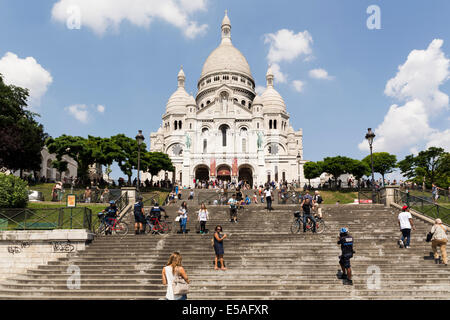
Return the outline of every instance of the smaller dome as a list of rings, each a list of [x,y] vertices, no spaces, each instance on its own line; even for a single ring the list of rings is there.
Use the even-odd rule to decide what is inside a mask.
[[[272,87],[269,86],[264,92],[261,96],[263,103],[264,108],[263,109],[265,113],[268,112],[286,112],[286,106],[284,101],[280,94]]]
[[[185,78],[185,74],[183,70],[183,69],[182,65],[181,68],[178,74],[178,78]]]
[[[197,106],[195,98],[191,95],[190,95],[188,99],[188,103],[186,104],[191,105]]]
[[[256,95],[253,101],[253,105],[263,105],[263,99],[258,95]]]
[[[225,12],[225,15],[222,22],[222,27],[226,25],[231,26],[231,22],[227,14],[227,9]]]
[[[184,113],[186,105],[190,102],[190,98],[189,94],[185,91],[184,87],[178,87],[178,88],[172,95],[169,99],[166,106],[166,111],[167,113],[180,112]]]

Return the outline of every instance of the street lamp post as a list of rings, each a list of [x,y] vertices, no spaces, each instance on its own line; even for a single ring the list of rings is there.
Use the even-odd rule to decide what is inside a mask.
[[[372,184],[372,203],[375,203],[375,182],[374,177],[373,158],[373,143],[375,136],[375,134],[373,133],[371,128],[368,128],[368,131],[365,137],[365,139],[367,139],[369,144],[371,157],[371,164]]]
[[[142,134],[142,130],[139,130],[138,133],[139,134],[135,137],[138,144],[138,156],[137,181],[137,189],[138,193],[140,191],[139,186],[140,188],[140,153],[141,145],[145,139],[144,135]]]
[[[298,187],[301,187],[300,182],[300,164],[301,156],[299,151],[298,154],[296,158],[297,158],[298,166]]]

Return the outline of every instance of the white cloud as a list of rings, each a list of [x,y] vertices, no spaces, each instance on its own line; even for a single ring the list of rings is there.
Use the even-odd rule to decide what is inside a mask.
[[[126,21],[139,27],[143,27],[148,28],[155,19],[160,19],[182,30],[186,37],[193,38],[204,33],[207,27],[205,24],[200,25],[195,21],[191,19],[191,15],[196,12],[206,10],[207,0],[102,0],[60,0],[52,7],[52,18],[57,21],[64,23],[69,19],[71,14],[68,10],[73,6],[77,6],[81,14],[81,27],[87,26],[99,35],[103,35],[108,29],[118,30],[121,23]]]
[[[255,87],[255,90],[258,95],[262,95],[262,94],[266,89],[266,87],[258,85],[258,86]]]
[[[444,40],[434,39],[426,50],[413,50],[409,55],[406,62],[398,68],[398,72],[396,76],[388,81],[385,90],[385,94],[401,101],[407,101],[415,99],[419,99],[425,103],[425,107],[430,111],[439,111],[448,107],[449,101],[449,97],[438,89],[450,76],[450,60],[446,58],[441,48]]]
[[[286,75],[282,72],[280,67],[279,65],[275,63],[276,64],[271,65],[271,68],[274,75],[274,78],[276,82],[285,83],[287,82],[287,75]]]
[[[97,107],[97,111],[100,113],[104,113],[105,111],[105,107],[102,105],[98,105]]]
[[[46,92],[53,80],[51,74],[38,63],[33,57],[29,57],[22,59],[15,54],[8,51],[0,60],[0,73],[3,75],[4,81],[7,85],[13,85],[29,89],[30,98],[28,103],[32,106],[39,106],[41,98]]]
[[[282,29],[275,33],[265,34],[265,43],[269,43],[270,45],[268,56],[268,60],[271,64],[280,62],[285,61],[290,62],[297,58],[301,55],[309,56],[312,52],[311,45],[313,41],[311,36],[308,31],[300,32],[296,34],[292,30]]]
[[[297,92],[302,92],[303,90],[303,88],[305,84],[303,81],[299,80],[294,80],[292,83],[292,84],[294,88]]]
[[[330,76],[326,70],[324,69],[318,68],[320,69],[314,69],[309,71],[309,75],[311,78],[318,79],[332,80],[335,77]]]
[[[450,60],[446,58],[441,49],[443,40],[433,40],[426,50],[413,50],[409,55],[405,63],[399,67],[398,74],[387,82],[385,94],[406,103],[402,106],[395,105],[391,106],[383,121],[375,131],[377,136],[374,142],[374,149],[379,151],[394,152],[399,152],[407,149],[413,153],[431,146],[440,146],[448,148],[450,144],[450,130],[440,131],[430,126],[430,120],[439,113],[448,110],[449,102],[449,97],[438,89],[450,76]],[[360,150],[368,150],[368,143],[364,141],[359,144]]]
[[[74,117],[79,121],[85,124],[88,123],[89,119],[89,115],[88,108],[86,105],[72,105],[64,109],[67,111]]]

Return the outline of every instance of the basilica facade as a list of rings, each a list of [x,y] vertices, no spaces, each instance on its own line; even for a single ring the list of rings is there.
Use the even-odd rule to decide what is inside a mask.
[[[305,181],[303,173],[303,160],[302,130],[294,131],[289,122],[290,117],[283,99],[274,87],[274,75],[269,67],[266,77],[266,88],[260,96],[255,91],[255,83],[248,62],[241,52],[233,46],[231,39],[231,23],[226,13],[221,26],[221,43],[209,56],[204,64],[198,84],[198,91],[195,98],[185,91],[185,75],[182,68],[178,75],[178,88],[168,100],[165,113],[162,117],[162,125],[157,132],[150,134],[151,151],[163,152],[169,155],[176,170],[172,173],[161,172],[158,179],[170,179],[182,186],[193,187],[195,180],[205,181],[210,180],[247,181],[251,186],[260,185],[270,181],[300,181],[302,185]],[[141,180],[150,178],[144,173]]]

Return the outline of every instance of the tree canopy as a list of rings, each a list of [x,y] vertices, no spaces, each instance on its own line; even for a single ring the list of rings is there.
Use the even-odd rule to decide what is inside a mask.
[[[312,179],[314,179],[321,176],[320,175],[323,173],[323,170],[321,166],[321,162],[306,162],[303,168],[305,178],[309,180]]]
[[[0,167],[5,167],[12,170],[24,170],[39,171],[41,168],[41,151],[48,136],[44,131],[43,126],[34,119],[40,115],[27,110],[27,102],[29,93],[27,89],[5,84],[0,73]]]
[[[335,157],[328,157],[324,159],[322,167],[324,172],[325,172],[332,175],[335,181],[336,182],[340,175],[347,173],[350,173],[352,167],[354,163],[354,160],[350,158],[342,156],[337,156]]]
[[[373,166],[374,172],[380,173],[382,176],[383,184],[384,186],[384,180],[385,174],[391,173],[397,166],[397,159],[395,155],[390,154],[386,152],[381,152],[377,153],[373,153]],[[371,157],[370,155],[361,160],[369,166],[370,169],[371,165]]]

